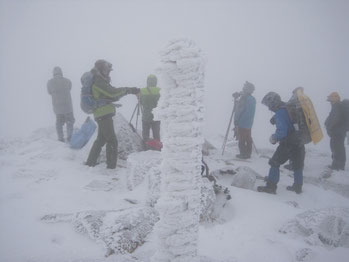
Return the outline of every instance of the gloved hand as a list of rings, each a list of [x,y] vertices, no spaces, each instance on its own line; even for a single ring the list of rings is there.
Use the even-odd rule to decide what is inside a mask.
[[[140,89],[136,87],[131,87],[127,89],[127,93],[129,94],[133,94],[137,95],[140,91]]]
[[[277,141],[272,134],[269,139],[270,143],[274,145],[275,143],[276,145]]]
[[[270,122],[273,126],[274,125],[276,124],[274,115],[270,120]]]

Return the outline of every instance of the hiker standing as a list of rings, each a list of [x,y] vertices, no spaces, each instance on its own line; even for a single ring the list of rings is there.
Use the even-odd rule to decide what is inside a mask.
[[[152,131],[153,139],[160,141],[160,121],[154,121],[154,117],[152,111],[157,105],[158,101],[160,97],[160,89],[157,85],[157,79],[155,75],[149,75],[147,79],[147,86],[140,89],[139,99],[142,110],[142,136],[145,143],[149,140],[150,136],[150,128]]]
[[[87,160],[85,164],[89,166],[94,166],[97,164],[97,160],[100,154],[102,148],[106,143],[106,147],[107,169],[115,169],[117,161],[117,151],[118,143],[114,129],[113,118],[112,118],[115,114],[115,106],[111,103],[128,94],[139,94],[139,88],[133,87],[126,87],[116,88],[110,85],[111,80],[109,75],[112,70],[112,64],[104,60],[96,60],[94,68],[90,71],[93,75],[93,82],[92,89],[93,97],[97,100],[102,100],[105,102],[95,109],[93,113],[98,126],[98,135],[91,149]]]
[[[256,99],[252,95],[256,87],[250,82],[246,81],[243,87],[240,98],[237,102],[236,111],[235,110],[234,121],[235,129],[240,153],[235,156],[242,159],[247,159],[251,157],[253,141],[251,135],[251,130],[253,123],[255,113],[256,103]]]
[[[64,142],[64,138],[63,127],[66,123],[67,131],[67,141],[69,142],[71,138],[73,131],[73,126],[75,121],[73,113],[73,108],[72,104],[71,93],[70,93],[72,85],[70,80],[64,77],[62,71],[60,67],[56,66],[53,70],[53,78],[48,81],[47,86],[48,93],[51,95],[52,99],[53,110],[56,115],[56,128],[58,139],[59,141]]]
[[[325,126],[328,134],[330,138],[330,146],[332,154],[332,164],[328,167],[334,170],[344,170],[345,166],[346,158],[346,153],[344,143],[346,134],[345,119],[345,113],[341,105],[340,97],[337,92],[333,92],[326,98],[331,104],[331,110],[325,122]]]
[[[256,189],[260,192],[264,192],[274,194],[276,194],[277,184],[279,182],[280,172],[279,167],[288,160],[292,160],[293,168],[294,182],[292,186],[288,186],[287,190],[293,191],[298,194],[302,192],[304,159],[305,155],[305,148],[303,143],[301,143],[299,137],[297,136],[284,102],[283,102],[278,94],[274,92],[269,92],[263,97],[262,104],[266,105],[269,109],[275,113],[272,122],[275,122],[276,128],[275,133],[270,138],[270,142],[273,144],[280,143],[269,162],[270,167],[268,176],[266,186],[260,186]]]

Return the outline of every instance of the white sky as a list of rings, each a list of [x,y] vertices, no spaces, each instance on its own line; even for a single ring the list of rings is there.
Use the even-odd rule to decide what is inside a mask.
[[[62,67],[64,75],[74,83],[72,93],[77,127],[81,124],[85,116],[80,109],[80,75],[91,69],[96,59],[103,58],[113,63],[112,81],[114,86],[144,86],[148,74],[153,73],[160,64],[160,52],[170,39],[181,37],[192,38],[207,56],[206,76],[206,130],[211,133],[225,133],[232,107],[231,93],[240,90],[245,79],[256,85],[257,112],[253,129],[255,141],[265,141],[273,129],[269,124],[270,112],[259,102],[268,91],[277,91],[286,101],[295,87],[304,85],[306,94],[310,95],[322,124],[331,108],[325,98],[331,91],[338,91],[341,96],[349,99],[349,1],[343,0],[207,0],[161,0],[145,1],[137,0],[35,0],[0,0],[0,120],[0,137],[21,136],[35,129],[54,125],[55,120],[51,104],[51,99],[46,90],[46,83],[52,76],[52,68],[57,65]],[[136,102],[135,97],[129,96],[121,100],[123,116],[129,119]]]

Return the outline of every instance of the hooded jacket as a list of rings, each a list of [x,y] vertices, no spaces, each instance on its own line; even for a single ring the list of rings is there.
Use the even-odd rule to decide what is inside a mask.
[[[113,87],[110,83],[110,78],[105,77],[94,67],[91,71],[94,76],[94,82],[92,86],[92,91],[93,97],[97,100],[101,100],[106,102],[105,105],[98,107],[94,112],[94,118],[97,119],[107,116],[115,116],[115,106],[111,102],[119,100],[123,96],[127,94],[127,88],[117,88]]]
[[[47,89],[48,93],[52,96],[52,101],[53,109],[55,114],[63,114],[72,113],[73,111],[72,101],[71,97],[71,93],[70,93],[72,85],[70,80],[66,78],[63,77],[63,75],[62,71],[59,67],[55,67],[53,73],[53,78],[48,81],[47,85]]]
[[[240,98],[237,105],[234,117],[234,122],[235,126],[242,128],[251,129],[253,124],[256,106],[256,100],[252,95],[248,93],[244,93]]]
[[[153,117],[152,111],[157,105],[158,101],[160,97],[160,89],[161,88],[157,87],[156,88],[157,82],[156,76],[152,75],[149,75],[147,81],[147,87],[143,88],[140,89],[140,102],[142,109],[142,121],[149,122],[153,121],[154,115]]]
[[[326,131],[330,137],[337,136],[345,136],[346,134],[345,121],[344,112],[340,101],[337,102],[333,104],[332,103],[332,107],[330,113],[325,122]]]

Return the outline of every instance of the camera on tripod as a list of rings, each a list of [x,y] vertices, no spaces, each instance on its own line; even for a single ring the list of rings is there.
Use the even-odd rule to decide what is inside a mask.
[[[241,93],[239,92],[234,92],[232,95],[234,99],[238,99],[241,95]]]

